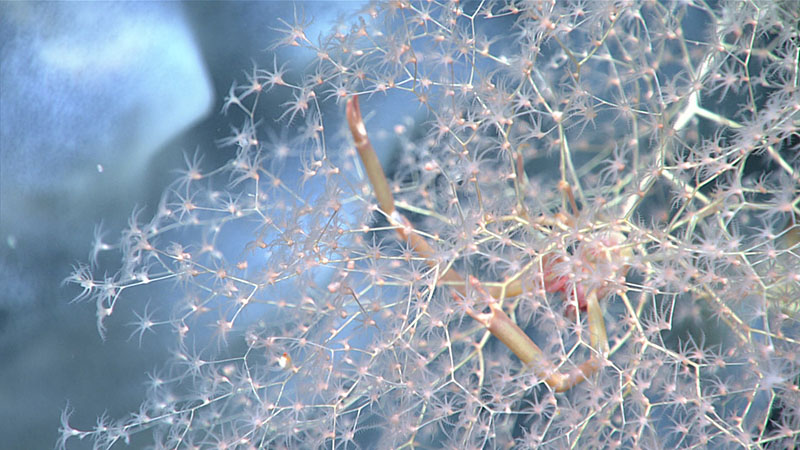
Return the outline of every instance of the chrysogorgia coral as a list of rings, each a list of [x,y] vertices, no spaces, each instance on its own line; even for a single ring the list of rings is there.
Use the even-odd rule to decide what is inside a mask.
[[[99,449],[111,447],[140,432],[150,435],[157,448],[388,448],[627,447],[793,448],[800,439],[800,157],[800,9],[794,1],[554,1],[486,2],[393,1],[376,3],[317,41],[303,33],[308,22],[301,13],[275,26],[285,31],[280,45],[315,55],[304,74],[293,73],[275,59],[233,86],[222,108],[238,125],[217,143],[236,154],[227,165],[205,173],[192,159],[149,221],[135,214],[118,244],[97,249],[121,252],[119,272],[101,277],[93,265],[79,265],[68,281],[84,288],[79,297],[97,302],[98,326],[146,285],[153,296],[147,308],[137,300],[134,337],[146,340],[151,329],[174,336],[174,357],[151,375],[149,394],[138,412],[120,420],[102,418],[94,429],[72,428],[65,410],[61,440],[91,438]],[[384,191],[380,163],[365,161],[366,138],[397,147]],[[265,109],[280,109],[280,123],[260,121]],[[382,117],[391,127],[376,128],[371,118]],[[395,118],[396,111],[409,111],[414,119]]]

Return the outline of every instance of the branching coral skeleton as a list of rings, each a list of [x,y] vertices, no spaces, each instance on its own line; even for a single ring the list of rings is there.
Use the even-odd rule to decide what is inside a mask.
[[[485,288],[479,280],[474,277],[464,278],[451,267],[439,274],[437,284],[449,286],[455,300],[467,302],[466,313],[481,324],[495,337],[508,347],[525,365],[529,367],[555,391],[560,392],[566,391],[590,377],[600,368],[609,351],[609,346],[599,297],[611,294],[598,287],[585,287],[581,284],[569,283],[567,277],[555,275],[550,267],[559,262],[558,257],[543,256],[538,262],[543,265],[539,284],[547,292],[562,292],[576,311],[586,311],[591,347],[595,350],[588,360],[578,365],[577,369],[566,374],[559,371],[543,352],[503,309],[504,299],[521,295],[524,287],[520,277],[524,271],[534,268],[530,263],[512,277],[513,281],[501,287]],[[433,249],[423,236],[417,233],[410,221],[395,209],[395,202],[383,169],[371,144],[361,114],[357,95],[347,100],[346,117],[358,153],[374,191],[380,209],[402,240],[406,241],[432,267],[437,265]],[[629,266],[627,262],[632,257],[632,249],[621,245],[626,238],[621,232],[609,232],[599,236],[595,236],[583,243],[588,248],[576,252],[584,259],[586,270],[592,270],[597,262],[617,262],[619,277],[624,278]],[[562,228],[572,226],[575,218],[565,213],[530,219],[524,211],[513,219],[524,226]],[[578,208],[569,184],[562,180],[558,187],[568,199],[574,215],[578,213]],[[477,311],[473,306],[488,304],[488,312]],[[477,293],[482,301],[470,301]],[[517,159],[518,166],[521,171],[521,159]]]

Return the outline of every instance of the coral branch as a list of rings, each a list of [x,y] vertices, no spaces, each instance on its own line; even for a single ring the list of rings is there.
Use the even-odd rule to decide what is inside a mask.
[[[553,389],[558,392],[565,391],[584,380],[598,369],[600,365],[594,356],[579,366],[578,370],[568,375],[561,374],[545,356],[543,352],[505,312],[495,299],[500,299],[502,290],[495,288],[488,293],[481,285],[479,280],[470,277],[470,285],[480,294],[488,298],[489,313],[478,313],[469,304],[466,310],[467,314],[485,326],[491,334],[506,345],[525,365],[529,367]],[[416,253],[426,259],[428,264],[433,267],[437,265],[433,249],[423,237],[414,232],[413,225],[394,208],[394,199],[383,169],[371,144],[361,115],[357,95],[347,100],[346,111],[347,121],[360,157],[371,183],[380,207],[401,238],[410,244]],[[608,346],[603,318],[596,295],[593,290],[589,296],[589,308],[590,337],[592,345],[603,353],[608,352]],[[439,283],[447,282],[462,298],[468,298],[465,279],[451,268],[439,276]],[[510,292],[506,291],[505,296],[519,295],[521,291],[521,283],[514,283]],[[571,190],[567,189],[573,209],[577,208],[571,194]]]
[[[360,110],[359,104],[357,95],[347,100],[346,109],[346,116],[349,127],[354,139],[355,146],[364,165],[380,207],[383,212],[390,216],[395,210],[393,197],[383,170],[379,160],[369,140]]]

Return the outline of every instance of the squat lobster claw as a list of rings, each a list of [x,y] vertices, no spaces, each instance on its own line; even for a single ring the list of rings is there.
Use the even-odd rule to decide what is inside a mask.
[[[440,274],[437,284],[448,286],[455,291],[453,295],[457,302],[466,301],[470,295],[479,294],[483,301],[472,304],[488,304],[488,312],[476,311],[470,304],[466,305],[466,313],[481,324],[495,337],[505,344],[525,365],[529,367],[556,392],[564,392],[585,380],[602,367],[601,361],[609,353],[609,348],[604,320],[597,296],[606,294],[601,287],[584,288],[580,283],[570,283],[566,277],[554,274],[545,268],[538,284],[547,292],[563,292],[566,298],[581,311],[586,310],[591,346],[595,350],[589,358],[568,374],[561,373],[542,351],[507,314],[502,307],[502,299],[523,294],[523,283],[518,279],[500,289],[496,285],[486,290],[478,279],[471,277],[467,280],[451,268]],[[423,236],[417,233],[411,223],[395,208],[394,199],[382,167],[370,142],[361,114],[357,95],[348,99],[346,106],[346,118],[358,153],[374,191],[379,207],[402,240],[406,241],[431,267],[436,266],[433,249]],[[597,262],[604,259],[609,261],[613,258],[630,258],[630,248],[619,247],[625,237],[620,232],[610,232],[595,240],[600,244],[594,249],[589,241],[581,251],[586,263],[584,270],[592,270]],[[564,227],[573,220],[563,213],[553,217],[541,218],[529,222],[544,227]],[[563,180],[559,187],[568,195],[572,209],[577,213],[577,206],[569,186]],[[546,255],[542,257],[542,263],[549,266],[558,262],[558,258]],[[622,275],[623,279],[628,265],[622,264]]]

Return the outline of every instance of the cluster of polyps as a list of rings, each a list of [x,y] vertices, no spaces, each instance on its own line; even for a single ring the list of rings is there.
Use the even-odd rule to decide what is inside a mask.
[[[439,274],[438,283],[454,289],[454,300],[466,302],[466,312],[508,347],[523,363],[527,365],[555,391],[566,391],[597,371],[609,350],[607,335],[599,299],[612,293],[609,288],[614,282],[590,283],[591,274],[603,265],[605,269],[613,268],[612,280],[624,280],[632,253],[631,248],[625,245],[626,236],[618,230],[601,230],[579,236],[570,259],[577,261],[575,272],[565,273],[558,267],[564,265],[565,257],[545,253],[541,260],[539,285],[547,292],[562,292],[575,313],[585,311],[588,323],[591,347],[595,350],[590,358],[578,366],[578,370],[565,374],[558,371],[539,348],[507,314],[502,308],[502,299],[519,295],[523,292],[522,282],[518,277],[501,288],[485,288],[478,279],[471,277],[467,280],[451,268]],[[416,232],[411,222],[395,209],[394,200],[382,167],[370,142],[360,111],[358,99],[355,95],[347,101],[346,116],[355,145],[378,201],[378,206],[395,229],[400,238],[409,243],[416,253],[428,260],[429,264],[436,265],[433,249],[423,236]],[[553,216],[534,219],[519,216],[519,221],[538,227],[565,230],[574,225],[575,216],[560,213]],[[558,186],[568,198],[574,215],[579,211],[568,183],[563,181]],[[479,311],[472,305],[488,305]],[[482,298],[473,298],[476,294]]]

